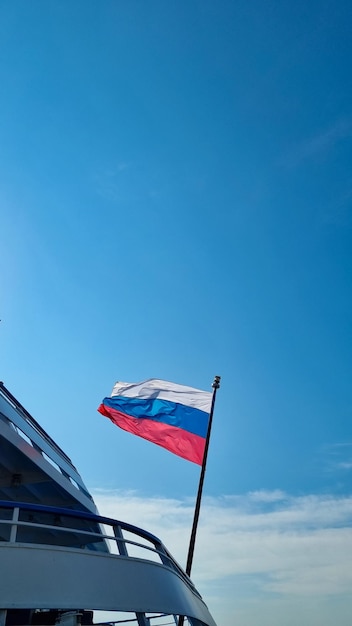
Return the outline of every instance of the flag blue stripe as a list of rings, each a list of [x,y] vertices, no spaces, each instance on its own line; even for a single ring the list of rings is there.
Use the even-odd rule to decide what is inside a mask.
[[[157,399],[131,398],[120,396],[114,396],[103,399],[104,406],[110,407],[126,415],[136,418],[145,418],[176,427],[205,438],[207,433],[209,415],[205,412],[195,408],[164,400]]]

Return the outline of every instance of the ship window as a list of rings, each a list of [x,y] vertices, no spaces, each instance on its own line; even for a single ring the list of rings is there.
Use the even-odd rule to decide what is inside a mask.
[[[10,540],[11,526],[10,524],[2,524],[0,521],[0,542],[7,542]]]
[[[61,469],[56,462],[51,459],[45,452],[41,451],[42,455],[55,469],[61,473]]]
[[[29,444],[33,447],[33,444],[31,440],[21,429],[17,427],[17,433]]]
[[[0,520],[11,520],[13,516],[13,508],[2,508],[1,506],[0,511]]]
[[[80,489],[80,488],[78,484],[73,478],[69,477],[69,479],[71,483],[75,488]]]
[[[73,548],[107,551],[105,540],[100,534],[100,529],[97,523],[92,520],[88,520],[77,517],[73,517],[56,513],[31,510],[21,510],[19,516],[19,522],[17,534],[17,541],[27,543],[37,543],[70,547]],[[98,533],[97,537],[94,533]]]

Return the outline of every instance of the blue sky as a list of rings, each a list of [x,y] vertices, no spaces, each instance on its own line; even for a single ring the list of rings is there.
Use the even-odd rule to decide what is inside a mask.
[[[72,458],[96,497],[102,513],[125,510],[128,518],[169,539],[169,548],[182,557],[190,526],[190,511],[199,475],[198,467],[117,429],[95,411],[116,380],[135,381],[155,377],[210,390],[214,374],[221,374],[205,488],[206,501],[193,575],[220,626],[258,624],[293,624],[326,626],[333,620],[347,626],[351,609],[344,559],[351,542],[352,399],[350,387],[351,363],[352,48],[350,35],[351,3],[311,2],[112,1],[6,0],[0,6],[1,57],[0,142],[0,352],[1,379]],[[269,554],[278,556],[274,564],[263,552],[252,554],[251,546],[267,542]],[[209,561],[209,536],[219,558]],[[301,584],[304,574],[317,584]]]

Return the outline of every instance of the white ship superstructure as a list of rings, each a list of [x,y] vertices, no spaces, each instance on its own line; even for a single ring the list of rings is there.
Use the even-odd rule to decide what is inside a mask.
[[[178,624],[179,616],[184,615],[190,626],[216,626],[203,600],[189,578],[176,562],[159,539],[148,532],[125,522],[99,516],[93,500],[71,460],[6,388],[0,384],[0,626],[50,626],[55,623],[64,626],[90,625],[96,622],[97,611],[109,612],[109,623],[127,623],[143,626]]]

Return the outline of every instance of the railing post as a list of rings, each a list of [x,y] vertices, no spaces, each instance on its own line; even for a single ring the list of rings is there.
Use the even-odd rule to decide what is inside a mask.
[[[0,609],[0,626],[5,626],[6,622],[7,613],[7,609]]]
[[[145,615],[145,613],[136,613],[137,623],[138,621],[138,626],[150,626],[150,620]]]
[[[19,507],[14,507],[13,513],[11,530],[10,537],[10,542],[15,544],[17,536],[17,531],[19,516]]]
[[[119,525],[117,525],[113,527],[115,537],[118,548],[119,554],[123,556],[128,556],[127,548],[124,539],[121,528]]]
[[[161,542],[154,545],[155,548],[159,551],[158,555],[163,565],[174,568],[172,561],[168,555],[165,551],[164,545]]]

